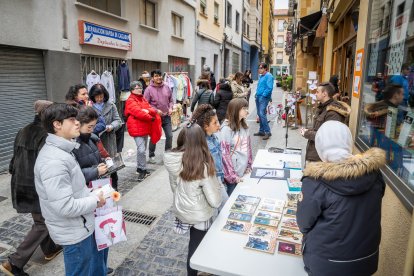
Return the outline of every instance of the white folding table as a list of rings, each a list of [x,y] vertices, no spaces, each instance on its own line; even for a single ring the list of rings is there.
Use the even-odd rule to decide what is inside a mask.
[[[226,222],[228,217],[230,208],[239,194],[287,200],[286,193],[289,192],[287,185],[286,180],[262,179],[245,177],[244,181],[238,185],[225,205],[194,254],[190,261],[191,267],[200,271],[206,272],[218,275],[244,275],[253,276],[257,275],[264,276],[270,275],[275,276],[296,276],[307,275],[304,269],[303,259],[300,257],[279,254],[277,251],[273,254],[264,253],[244,248],[248,239],[247,235],[224,231],[222,229]],[[273,153],[270,153],[266,150],[259,150],[254,161],[253,167],[268,168],[274,168],[274,164],[278,163],[279,160],[301,162],[301,155]],[[301,177],[301,171],[297,170],[291,170],[291,178]]]

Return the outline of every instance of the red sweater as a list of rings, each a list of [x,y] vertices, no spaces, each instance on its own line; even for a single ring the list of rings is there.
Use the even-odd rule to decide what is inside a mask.
[[[131,93],[125,104],[125,115],[127,119],[126,123],[127,125],[128,133],[133,137],[143,136],[150,135],[152,144],[158,142],[161,136],[161,121],[155,109],[151,107],[144,97],[141,95],[136,95]]]

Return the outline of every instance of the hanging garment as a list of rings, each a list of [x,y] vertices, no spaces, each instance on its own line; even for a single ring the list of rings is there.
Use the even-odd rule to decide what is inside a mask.
[[[91,87],[95,84],[99,83],[101,78],[100,77],[100,76],[93,71],[87,75],[86,84],[88,88],[88,92],[90,91]]]
[[[130,79],[130,75],[128,65],[125,63],[123,63],[119,65],[117,69],[118,85],[118,89],[121,91],[129,91]]]
[[[178,81],[177,94],[177,100],[180,101],[184,101],[182,100],[186,99],[187,87],[187,83],[184,76],[182,75],[181,75],[177,77],[179,82]]]
[[[115,90],[113,77],[111,72],[107,71],[103,71],[105,72],[101,75],[100,83],[105,86],[109,94],[109,98],[114,104],[116,101]]]

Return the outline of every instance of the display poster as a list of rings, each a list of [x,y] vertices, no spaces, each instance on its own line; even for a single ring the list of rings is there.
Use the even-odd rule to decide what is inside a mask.
[[[414,114],[412,112],[408,112],[408,113],[405,118],[402,126],[401,129],[398,140],[398,144],[399,144],[404,147],[407,147],[409,142],[409,138],[411,138],[413,127],[414,118]]]
[[[316,80],[317,78],[317,72],[315,71],[309,71],[308,74],[308,79],[311,80]]]
[[[355,60],[355,65],[354,74],[353,87],[352,92],[353,90],[353,97],[359,98],[360,94],[361,87],[361,83],[363,64],[363,60],[364,48],[357,50]]]

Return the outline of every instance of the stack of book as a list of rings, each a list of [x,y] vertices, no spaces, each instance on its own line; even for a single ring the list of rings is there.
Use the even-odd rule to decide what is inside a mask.
[[[287,180],[288,188],[290,192],[295,191],[301,191],[302,184],[301,179],[297,178],[287,178]]]
[[[254,218],[254,226],[250,229],[247,244],[246,242],[245,248],[273,254],[276,248],[278,229],[279,222],[280,222],[285,204],[285,201],[281,200],[274,199],[268,198],[264,198],[259,206]]]
[[[260,202],[260,198],[258,197],[242,195],[239,195],[236,199],[230,210],[230,213],[223,230],[243,234],[248,234],[249,231],[252,225],[251,223],[252,217],[257,207]]]
[[[279,254],[286,254],[296,256],[302,256],[301,252],[302,234],[299,230],[296,219],[296,214],[297,202],[300,194],[296,193],[287,193],[288,200],[286,206],[284,210],[279,229],[277,238],[278,240],[277,249]]]
[[[287,254],[295,256],[301,256],[301,249],[302,235],[299,230],[296,220],[296,210],[299,193],[287,193],[287,201],[270,198],[265,198],[261,199],[253,196],[239,195],[232,206],[227,221],[222,230],[248,235],[248,239],[244,247],[249,249],[272,254],[277,250],[279,254]]]

